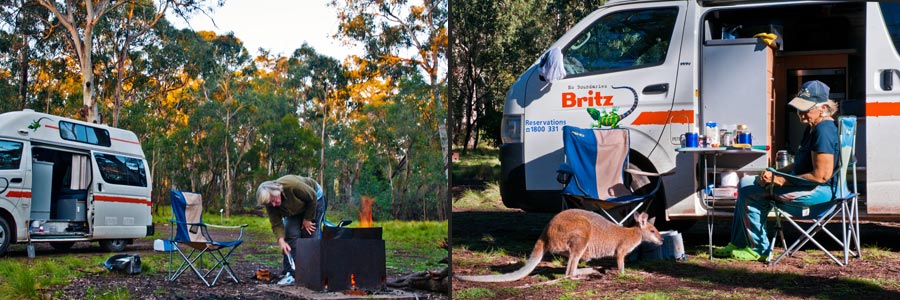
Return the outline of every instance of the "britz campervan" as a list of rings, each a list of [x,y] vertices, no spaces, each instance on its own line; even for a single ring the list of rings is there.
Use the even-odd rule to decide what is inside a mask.
[[[4,255],[11,243],[27,243],[29,250],[33,250],[31,243],[48,242],[56,249],[67,249],[77,242],[99,241],[100,246],[106,251],[122,251],[134,239],[154,234],[150,209],[151,181],[146,160],[137,136],[130,131],[27,110],[0,114],[0,255]]]
[[[618,121],[618,127],[631,129],[630,164],[649,172],[675,171],[675,175],[663,177],[663,186],[650,212],[676,219],[694,219],[707,213],[699,192],[703,190],[698,155],[677,152],[682,134],[689,131],[703,133],[706,122],[713,121],[720,128],[736,129],[737,125],[747,125],[754,149],[763,149],[764,154],[719,163],[738,174],[756,172],[773,163],[777,150],[796,151],[804,128],[787,104],[804,81],[819,80],[830,86],[830,97],[840,103],[840,114],[858,116],[857,149],[861,215],[870,218],[900,214],[900,210],[900,132],[900,3],[849,1],[728,1],[678,0],[668,1],[612,0],[571,27],[508,89],[501,128],[501,197],[506,206],[531,211],[557,211],[561,208],[559,195],[562,185],[555,180],[557,168],[564,159],[561,132],[563,125],[590,127],[596,120],[585,111],[591,107],[608,116],[599,121]],[[540,70],[548,63],[561,63],[566,75],[560,77]],[[633,178],[634,182],[646,183],[647,178]]]

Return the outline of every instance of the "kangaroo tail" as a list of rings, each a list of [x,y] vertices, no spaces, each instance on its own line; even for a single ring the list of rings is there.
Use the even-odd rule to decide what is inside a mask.
[[[545,251],[544,246],[544,240],[543,235],[536,243],[535,247],[530,256],[523,267],[511,273],[495,275],[466,276],[462,275],[456,275],[455,278],[465,281],[484,282],[506,282],[519,280],[525,277],[535,269],[542,259]]]
[[[614,89],[626,89],[630,90],[633,94],[634,95],[634,99],[633,104],[630,109],[622,114],[620,119],[623,119],[631,114],[635,110],[638,103],[638,95],[636,91],[632,87],[626,86],[610,86]]]

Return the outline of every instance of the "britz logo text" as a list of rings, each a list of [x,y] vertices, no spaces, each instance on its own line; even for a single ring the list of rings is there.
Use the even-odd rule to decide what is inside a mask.
[[[562,92],[562,107],[564,108],[601,106],[613,106],[612,100],[613,96],[604,96],[598,91],[588,90],[588,96],[582,97],[578,97],[576,93],[572,92]]]

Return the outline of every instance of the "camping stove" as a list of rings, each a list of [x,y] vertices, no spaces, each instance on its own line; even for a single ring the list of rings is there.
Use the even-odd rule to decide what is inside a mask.
[[[382,235],[382,228],[375,227],[365,228],[323,227],[323,239],[306,238],[297,240],[296,269],[295,279],[297,284],[315,291],[334,291],[339,292],[349,290],[371,291],[372,292],[384,290],[386,286],[385,245]]]

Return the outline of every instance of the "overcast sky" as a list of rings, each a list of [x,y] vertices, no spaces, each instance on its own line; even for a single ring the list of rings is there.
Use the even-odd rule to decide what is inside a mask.
[[[190,20],[190,27],[196,31],[207,30],[222,34],[232,31],[236,37],[243,41],[245,47],[251,55],[257,55],[259,48],[269,49],[272,53],[288,56],[305,42],[312,46],[319,53],[341,60],[351,54],[362,54],[362,48],[357,46],[345,46],[331,37],[337,32],[338,22],[335,9],[327,5],[328,0],[228,0],[223,7],[218,8],[210,15],[215,22],[215,27],[209,17],[199,14]],[[168,17],[177,28],[188,27],[185,23],[172,17]]]

